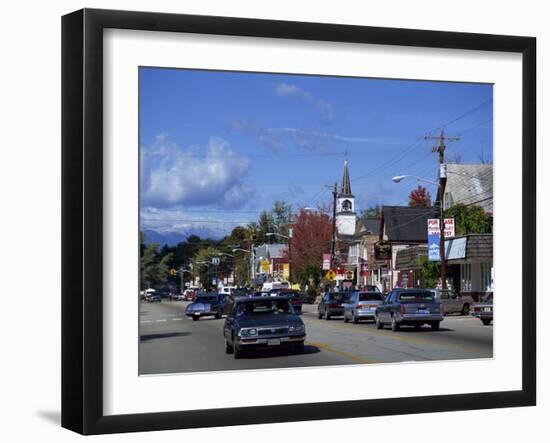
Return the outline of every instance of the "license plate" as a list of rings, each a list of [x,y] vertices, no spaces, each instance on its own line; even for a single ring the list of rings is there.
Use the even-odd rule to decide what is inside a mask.
[[[429,310],[419,310],[421,309],[417,310],[417,314],[420,314],[425,315],[430,313]]]
[[[281,342],[280,339],[268,339],[267,341],[267,345],[270,346],[280,345]]]
[[[485,313],[486,312],[491,312],[491,308],[486,307],[486,308],[483,309]]]
[[[192,315],[196,316],[200,316],[200,313],[195,313]]]

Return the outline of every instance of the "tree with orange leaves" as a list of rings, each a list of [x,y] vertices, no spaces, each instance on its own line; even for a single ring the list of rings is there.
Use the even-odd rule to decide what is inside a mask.
[[[321,207],[314,211],[308,210],[301,208],[292,225],[293,230],[291,242],[292,260],[292,268],[293,280],[306,285],[312,278],[316,285],[320,282],[322,275],[322,254],[330,252],[332,235],[332,223],[327,208]]]
[[[431,207],[431,196],[425,187],[419,185],[416,189],[412,190],[409,195],[409,206],[416,207]]]

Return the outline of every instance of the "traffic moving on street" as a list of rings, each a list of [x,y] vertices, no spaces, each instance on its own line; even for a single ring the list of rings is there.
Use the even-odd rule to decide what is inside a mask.
[[[417,310],[436,310],[426,292],[396,291],[397,305],[409,304],[402,317],[400,307],[393,307],[393,313],[399,312],[401,321],[396,332],[377,329],[378,324],[367,320],[363,322],[346,322],[343,315],[318,319],[319,304],[302,304],[302,314],[297,314],[286,296],[239,296],[227,299],[228,314],[220,318],[215,315],[199,315],[200,321],[194,321],[186,315],[190,302],[166,299],[159,303],[140,302],[140,374],[175,373],[238,369],[252,369],[336,365],[391,363],[396,362],[488,358],[492,357],[492,326],[486,327],[472,315],[451,314],[444,317],[438,331],[429,325],[436,320]],[[390,303],[386,314],[382,314],[384,326],[392,326]],[[361,292],[349,294],[348,305],[352,305]],[[427,327],[416,327],[419,315]],[[434,318],[440,319],[438,310]],[[379,303],[376,309],[385,306]],[[418,295],[424,297],[420,303]],[[374,300],[366,300],[369,305]]]

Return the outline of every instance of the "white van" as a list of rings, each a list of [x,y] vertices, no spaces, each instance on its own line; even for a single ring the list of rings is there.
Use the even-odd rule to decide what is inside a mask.
[[[263,284],[261,291],[263,293],[268,293],[273,290],[279,290],[290,289],[290,284],[287,282],[267,282]]]
[[[237,288],[234,286],[225,286],[220,288],[219,288],[218,292],[222,294],[229,295],[233,294],[231,293]]]

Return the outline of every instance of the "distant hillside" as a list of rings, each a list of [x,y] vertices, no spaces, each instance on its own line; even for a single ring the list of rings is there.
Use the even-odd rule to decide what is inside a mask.
[[[218,239],[224,236],[219,236],[219,232],[214,231],[207,228],[201,229],[191,229],[187,231],[177,232],[160,232],[149,229],[143,231],[145,244],[157,243],[162,246],[166,244],[170,246],[174,246],[181,242],[185,241],[190,235],[196,235],[202,238],[207,238]]]

